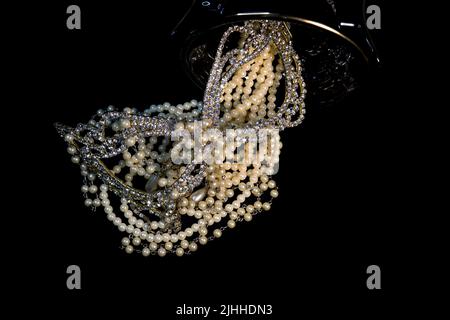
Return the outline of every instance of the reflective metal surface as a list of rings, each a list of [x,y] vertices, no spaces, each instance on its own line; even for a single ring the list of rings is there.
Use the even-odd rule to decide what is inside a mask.
[[[250,19],[271,19],[289,22],[295,48],[302,60],[305,80],[308,85],[308,103],[317,104],[333,104],[360,86],[372,68],[378,64],[379,60],[365,26],[365,1],[355,1],[349,2],[326,0],[304,0],[300,1],[284,0],[271,1],[265,0],[226,0],[212,1],[193,1],[191,7],[172,32],[173,39],[180,48],[182,62],[192,80],[201,88],[205,87],[214,58],[218,42],[223,31],[231,24]]]

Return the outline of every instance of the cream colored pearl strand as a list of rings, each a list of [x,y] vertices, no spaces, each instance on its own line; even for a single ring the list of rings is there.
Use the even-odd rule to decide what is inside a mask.
[[[251,123],[263,118],[276,116],[275,107],[276,94],[282,77],[283,65],[280,58],[274,72],[273,67],[273,62],[277,53],[275,47],[271,45],[266,47],[261,55],[242,66],[225,86],[221,99],[223,103],[224,111],[223,119],[225,123]]]
[[[278,196],[278,192],[275,188],[277,184],[265,175],[258,176],[258,170],[249,170],[250,179],[254,181],[259,176],[260,185],[256,188],[254,183],[242,183],[243,178],[247,178],[245,166],[225,164],[215,168],[210,166],[208,178],[213,187],[208,190],[209,197],[204,201],[195,202],[183,197],[178,203],[180,209],[180,214],[196,215],[199,220],[190,227],[173,235],[167,233],[159,234],[148,233],[142,229],[144,223],[142,219],[136,219],[126,203],[126,199],[122,199],[120,209],[128,220],[128,224],[123,222],[121,218],[114,214],[108,199],[107,186],[103,184],[98,188],[83,186],[81,190],[92,193],[101,190],[99,197],[109,220],[118,227],[119,231],[129,233],[132,239],[126,238],[122,240],[126,253],[132,253],[135,246],[141,245],[143,240],[149,241],[148,246],[144,246],[141,252],[145,257],[155,252],[162,257],[169,251],[179,256],[183,255],[185,251],[192,252],[197,250],[197,242],[202,245],[208,243],[208,227],[220,222],[224,218],[228,217],[227,228],[235,228],[237,220],[251,221],[256,210],[270,210],[270,202],[262,202],[258,199],[252,204],[241,208],[241,203],[252,194],[260,198],[262,192],[271,187],[270,196],[273,198]],[[218,178],[221,174],[231,179],[241,192],[232,203],[224,204],[223,200],[234,195],[234,190],[225,187],[230,185],[230,180],[223,180]],[[221,237],[223,229],[217,228],[212,231],[213,238]],[[154,221],[150,223],[152,229],[159,229],[160,223]],[[194,241],[188,242],[185,237],[192,237],[197,232],[199,236]],[[207,213],[208,208],[214,208],[215,214]],[[179,240],[181,244],[175,245]]]
[[[95,194],[100,189],[100,195],[94,200],[87,198],[84,204],[95,207],[103,206],[108,219],[122,232],[126,232],[130,236],[122,238],[122,245],[127,253],[135,252],[135,246],[145,256],[156,254],[164,257],[169,251],[179,256],[196,251],[199,245],[205,245],[210,240],[221,237],[223,229],[234,228],[239,221],[251,221],[254,214],[271,209],[271,200],[261,201],[263,194],[267,193],[270,198],[278,197],[276,183],[263,173],[260,166],[256,165],[252,168],[245,165],[224,163],[226,164],[209,166],[206,179],[207,185],[204,191],[206,197],[196,201],[190,198],[182,198],[177,201],[178,213],[196,218],[197,222],[175,234],[160,232],[164,225],[157,221],[144,222],[128,207],[127,200],[123,199],[120,207],[124,220],[115,214],[108,198],[107,186],[102,184],[99,188],[93,184],[82,186],[82,192]],[[251,122],[274,114],[276,94],[282,75],[282,65],[278,64],[274,73],[272,64],[276,53],[272,47],[267,47],[259,57],[241,67],[225,87],[222,100],[225,111],[223,117],[224,123],[238,123]],[[125,167],[130,171],[125,176],[125,184],[132,186],[134,177],[141,176],[147,179],[160,169],[159,161],[168,156],[167,141],[158,147],[158,151],[152,150],[158,141],[154,136],[147,141],[131,137],[126,142],[129,149],[123,153],[123,158],[112,170],[114,174],[119,174]],[[198,116],[198,111],[194,110],[188,115],[183,115],[194,103],[175,106],[166,103],[148,109],[148,114],[155,113],[176,115],[179,120],[188,120],[187,123],[181,123],[177,126],[193,131],[193,124],[188,121]],[[183,171],[183,166],[169,171],[158,179],[158,186],[163,188],[172,184]],[[279,150],[272,145],[272,155],[269,159],[269,163],[274,163],[278,160]],[[128,127],[127,121],[116,125],[116,129]],[[251,197],[256,199],[250,204],[246,204]],[[223,227],[214,227],[221,223]],[[132,113],[132,108],[125,111]]]

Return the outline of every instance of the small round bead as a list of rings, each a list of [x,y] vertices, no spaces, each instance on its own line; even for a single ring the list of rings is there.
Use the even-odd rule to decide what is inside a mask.
[[[129,245],[125,248],[126,253],[131,254],[134,250],[133,246]]]
[[[176,250],[176,255],[180,257],[184,255],[184,249],[180,247],[179,246]]]
[[[189,242],[186,240],[182,240],[180,243],[180,247],[184,249],[187,249],[189,246]]]
[[[170,251],[171,249],[172,251],[173,246],[174,245],[170,242],[166,242],[164,246],[166,250]]]
[[[72,156],[71,161],[76,164],[78,164],[80,161],[80,157],[76,156]]]
[[[122,245],[127,246],[130,244],[130,239],[126,237],[123,237],[121,241]]]
[[[219,229],[215,229],[213,232],[213,234],[215,238],[220,238],[222,235],[222,231]]]
[[[146,247],[147,248],[143,248],[142,253],[143,256],[149,256],[150,254],[150,249]]]
[[[139,236],[141,239],[142,240],[148,239],[147,238],[148,235],[146,231],[142,231]]]
[[[141,228],[143,227],[144,223],[144,221],[140,219],[139,218],[136,222],[136,227]]]
[[[198,247],[196,243],[195,242],[191,242],[189,245],[189,250],[194,252],[195,251],[196,251]]]
[[[205,236],[208,232],[208,231],[206,227],[203,227],[199,228],[199,234],[203,236]]]
[[[203,245],[207,244],[208,240],[208,238],[204,236],[200,236],[202,237],[199,237],[199,242],[202,246]]]
[[[165,187],[167,184],[167,179],[165,178],[160,178],[158,181],[158,186],[163,187]]]
[[[66,134],[64,138],[66,142],[73,142],[74,138],[71,134]]]
[[[165,249],[162,247],[158,249],[158,254],[160,257],[164,257],[166,254],[166,249]]]
[[[141,241],[142,240],[138,237],[133,238],[133,242],[132,240],[133,245],[137,246],[140,245]]]

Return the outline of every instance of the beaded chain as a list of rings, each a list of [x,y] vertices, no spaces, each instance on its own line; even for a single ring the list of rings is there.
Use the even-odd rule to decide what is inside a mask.
[[[301,75],[301,62],[293,48],[288,25],[281,21],[250,21],[230,27],[221,38],[203,101],[192,100],[178,105],[167,103],[151,106],[142,112],[130,107],[119,111],[112,106],[97,112],[87,124],[80,124],[73,128],[59,124],[54,125],[68,144],[67,152],[71,155],[72,162],[79,165],[84,182],[81,188],[86,206],[96,210],[101,207],[106,214],[106,218],[124,234],[120,244],[126,253],[138,252],[144,256],[157,255],[163,257],[170,253],[181,256],[197,251],[198,247],[220,237],[225,230],[234,228],[242,221],[251,221],[256,214],[270,210],[273,199],[278,197],[278,187],[272,177],[279,165],[279,156],[282,145],[278,131],[300,124],[304,118],[305,84]],[[259,133],[271,128],[271,135],[266,139],[264,161],[259,157],[250,162],[234,161],[208,162],[204,160],[176,163],[173,156],[183,148],[192,147],[193,143],[174,139],[173,132],[183,132],[192,136],[199,127],[204,135],[209,130],[232,137],[233,143],[226,143],[227,152],[233,154],[241,150],[246,157],[255,151],[248,138],[234,140],[237,131]],[[200,151],[208,150],[216,139],[200,138]],[[234,32],[239,34],[239,41],[232,47],[231,36]],[[282,103],[276,103],[280,96],[284,99]],[[279,91],[280,87],[285,87],[284,93]]]

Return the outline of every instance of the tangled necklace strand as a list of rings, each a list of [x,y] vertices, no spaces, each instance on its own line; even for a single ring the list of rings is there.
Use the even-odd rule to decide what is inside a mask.
[[[74,128],[59,124],[55,125],[58,132],[68,144],[67,152],[72,156],[71,160],[80,166],[83,183],[81,190],[85,198],[85,205],[95,210],[102,206],[107,218],[125,235],[121,242],[122,248],[128,253],[137,252],[145,256],[154,255],[165,256],[168,252],[180,256],[190,254],[213,239],[220,238],[224,230],[234,228],[240,221],[251,221],[256,214],[270,210],[273,198],[278,197],[277,183],[272,179],[273,172],[266,168],[278,168],[280,150],[282,145],[278,131],[299,125],[304,120],[305,108],[304,102],[306,90],[301,73],[301,62],[293,47],[288,25],[283,22],[254,20],[229,27],[221,38],[202,102],[194,100],[178,105],[167,103],[152,106],[142,112],[129,108],[118,111],[112,106],[97,112],[87,124],[79,124]],[[264,141],[269,152],[265,155],[265,161],[209,163],[205,160],[178,164],[171,161],[171,155],[182,147],[182,143],[170,144],[174,133],[181,129],[190,134],[195,134],[196,122],[201,120],[202,133],[212,129],[221,133],[233,129],[238,129],[245,133],[272,130],[272,135]],[[254,151],[247,138],[226,145],[231,154],[242,148],[247,155]],[[284,84],[284,101],[277,106],[276,101],[280,93],[278,89]],[[236,33],[240,36],[237,45],[226,51],[231,45],[231,35]],[[211,147],[212,141],[200,141],[200,149],[204,151]],[[116,203],[120,213],[114,210]]]

